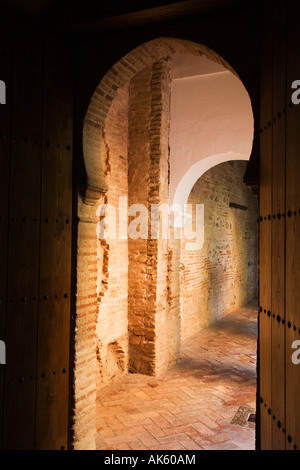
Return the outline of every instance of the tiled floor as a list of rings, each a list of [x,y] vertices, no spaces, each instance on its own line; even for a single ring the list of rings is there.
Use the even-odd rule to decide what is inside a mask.
[[[104,387],[99,394],[97,414],[97,449],[122,450],[158,449],[162,450],[241,449],[255,449],[255,429],[246,420],[244,425],[230,423],[241,405],[255,410],[256,371],[257,309],[255,305],[250,305],[227,316],[212,326],[203,330],[183,344],[179,364],[171,370],[159,377],[153,377],[131,374],[118,379],[108,386]]]

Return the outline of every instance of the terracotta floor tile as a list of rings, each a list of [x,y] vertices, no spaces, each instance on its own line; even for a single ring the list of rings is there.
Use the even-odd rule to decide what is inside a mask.
[[[98,393],[97,410],[97,433],[96,444],[98,449],[121,450],[174,450],[255,449],[255,430],[246,423],[242,425],[230,425],[231,421],[241,404],[255,409],[256,393],[256,352],[257,330],[257,307],[253,304],[228,315],[202,331],[182,344],[180,360],[176,366],[166,373],[158,377],[130,374],[115,380],[110,384],[101,388]]]

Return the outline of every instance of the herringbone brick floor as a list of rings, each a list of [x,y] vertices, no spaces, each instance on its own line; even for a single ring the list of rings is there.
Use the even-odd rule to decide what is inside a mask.
[[[97,405],[97,449],[102,450],[158,450],[247,449],[255,449],[255,429],[247,421],[248,414],[243,425],[230,423],[241,405],[255,410],[256,373],[257,306],[252,304],[226,316],[221,320],[192,337],[182,345],[180,362],[173,369],[158,377],[130,374],[117,379],[100,390]]]

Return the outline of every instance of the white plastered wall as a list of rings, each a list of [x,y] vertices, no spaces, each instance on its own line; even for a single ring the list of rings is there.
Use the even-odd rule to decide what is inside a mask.
[[[250,99],[246,89],[237,76],[207,58],[176,54],[173,57],[173,63],[171,93],[170,150],[170,183],[169,204],[179,204],[183,207],[187,202],[192,187],[201,176],[212,167],[220,163],[231,160],[249,160],[252,148],[254,126],[252,109]]]

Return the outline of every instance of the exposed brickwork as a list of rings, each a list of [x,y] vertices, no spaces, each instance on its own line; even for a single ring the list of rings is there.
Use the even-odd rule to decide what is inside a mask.
[[[84,121],[83,138],[84,157],[87,174],[87,188],[83,198],[78,197],[78,243],[75,351],[75,403],[74,444],[75,448],[87,449],[95,447],[95,413],[96,391],[115,376],[126,373],[128,364],[131,370],[151,374],[159,374],[176,362],[180,345],[180,243],[175,240],[113,240],[108,238],[103,241],[97,240],[96,230],[99,219],[96,215],[96,208],[101,203],[117,204],[118,197],[128,195],[128,203],[142,203],[146,204],[167,202],[169,170],[168,152],[169,100],[169,58],[174,53],[204,55],[231,70],[230,66],[215,53],[206,47],[187,41],[169,38],[161,38],[149,42],[132,51],[117,63],[105,76],[94,93]]]
[[[156,337],[155,348],[156,354],[155,373],[158,375],[174,365],[178,358],[180,337],[178,333],[179,317],[179,289],[176,290],[176,284],[171,281],[170,272],[173,268],[178,277],[179,272],[176,268],[175,260],[172,255],[172,247],[177,246],[170,240],[166,240],[160,237],[157,241],[157,257],[156,306],[155,327]],[[150,144],[153,174],[158,175],[158,184],[154,185],[149,198],[150,204],[168,204],[169,178],[169,134],[170,112],[170,101],[171,97],[170,90],[171,81],[170,76],[170,60],[154,63],[151,85],[151,110],[150,119],[151,125]],[[175,301],[171,302],[172,296]]]
[[[95,207],[85,205],[79,197],[78,206],[79,223],[78,226],[78,250],[77,273],[76,309],[75,328],[75,359],[74,382],[75,404],[74,414],[75,418],[74,427],[74,449],[93,449],[95,446],[95,411],[96,389],[96,357],[95,330],[97,318],[97,273],[95,270],[97,259],[97,247],[96,228],[98,220],[95,211]]]
[[[128,285],[128,249],[127,240],[119,238],[119,197],[126,196],[128,192],[128,104],[129,92],[128,85],[120,89],[109,110],[102,132],[102,142],[101,157],[108,189],[104,199],[105,203],[116,209],[116,232],[98,241],[98,293],[99,311],[96,332],[96,342],[98,366],[97,383],[98,387],[117,375],[127,373],[128,353],[128,303],[127,299]],[[127,213],[127,205],[123,210]]]
[[[169,154],[168,150],[169,128],[170,78],[170,68],[168,60],[155,63],[138,74],[131,80],[130,91],[129,124],[129,204],[144,204],[148,209],[148,213],[151,214],[151,205],[167,203],[168,191]],[[129,316],[130,370],[136,372],[154,374],[166,369],[177,357],[174,348],[170,348],[169,341],[174,333],[171,322],[167,321],[168,313],[167,291],[168,287],[168,240],[150,239],[146,240],[129,240]],[[148,233],[151,233],[151,218],[148,217]]]
[[[118,88],[122,88],[127,83],[139,72],[153,63],[169,57],[175,53],[181,54],[204,55],[213,61],[219,63],[232,72],[235,73],[231,66],[216,53],[206,46],[185,40],[170,38],[158,38],[143,44],[130,52],[115,64],[107,73],[101,81],[92,98],[84,122],[83,139],[84,157],[88,180],[87,188],[84,200],[88,203],[95,203],[101,195],[101,192],[107,190],[107,185],[100,158],[102,130],[107,114],[112,102],[116,96]]]
[[[258,284],[258,231],[257,227],[258,207],[257,200],[243,182],[247,162],[235,161],[221,164],[211,169],[203,175],[193,187],[188,203],[193,204],[204,204],[205,223],[204,228],[204,245],[201,250],[193,251],[186,249],[186,243],[182,241],[181,264],[181,333],[184,340],[216,319],[243,306],[250,300],[258,296],[257,288]],[[246,206],[248,210],[229,208],[230,201]]]
[[[129,289],[128,306],[129,350],[129,367],[131,371],[147,374],[153,374],[155,369],[155,348],[154,344],[155,334],[155,307],[156,273],[155,265],[157,256],[157,242],[145,239],[128,239],[129,257],[129,274],[128,285]],[[148,208],[149,187],[151,183],[150,170],[151,165],[149,136],[151,103],[151,85],[152,67],[147,67],[132,79],[130,85],[129,124],[129,168],[128,179],[129,185],[128,202],[129,206],[136,204],[143,204]],[[140,214],[142,224],[148,226],[147,214]]]

